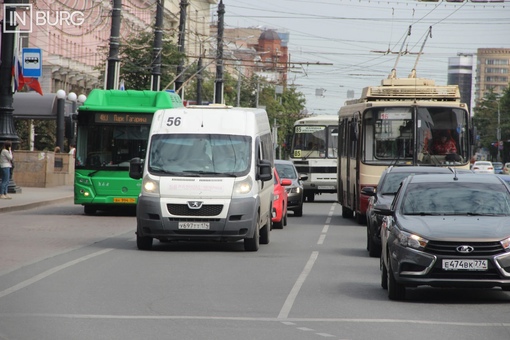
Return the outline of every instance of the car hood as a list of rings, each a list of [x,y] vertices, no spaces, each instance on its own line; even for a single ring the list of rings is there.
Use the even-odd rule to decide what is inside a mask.
[[[490,240],[499,240],[510,237],[510,216],[410,216],[400,216],[399,221],[400,227],[408,232],[414,233],[430,240],[443,240],[447,241],[451,240],[460,241],[477,239]]]

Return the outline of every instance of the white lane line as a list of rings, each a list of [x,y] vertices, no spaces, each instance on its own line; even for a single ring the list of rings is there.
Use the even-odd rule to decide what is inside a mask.
[[[321,234],[317,243],[318,245],[322,245],[324,242],[326,236],[325,234]]]
[[[329,224],[325,224],[327,225],[324,225],[322,232],[323,234],[327,233],[329,228]]]
[[[0,292],[0,298],[4,297],[19,290],[24,288],[45,278],[59,271],[74,265],[92,258],[104,254],[114,249],[105,249],[88,255],[66,263],[48,270],[31,278],[17,284]]]
[[[62,314],[40,313],[0,313],[0,317],[4,318],[27,317],[40,317],[70,319],[95,319],[138,320],[199,320],[242,321],[265,322],[277,322],[289,325],[305,322],[318,323],[355,323],[378,324],[415,324],[426,325],[449,326],[463,326],[471,328],[486,327],[499,327],[510,328],[510,323],[506,322],[453,322],[432,320],[394,319],[365,319],[343,318],[289,318],[284,322],[279,318],[251,317],[225,316],[204,316],[150,315],[116,315],[94,314]]]
[[[284,319],[288,318],[288,316],[298,294],[304,282],[311,271],[314,264],[317,259],[319,253],[317,251],[313,251],[309,259],[302,272],[295,283],[284,304],[278,316],[278,319]]]

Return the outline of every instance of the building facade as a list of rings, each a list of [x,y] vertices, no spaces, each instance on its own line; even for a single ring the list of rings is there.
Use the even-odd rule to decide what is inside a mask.
[[[501,94],[505,88],[509,87],[510,77],[510,48],[479,48],[477,51],[476,78],[475,93],[476,100],[482,99],[487,92],[492,89],[497,94]]]
[[[55,93],[60,89],[71,92],[87,94],[94,88],[103,88],[105,84],[99,77],[106,71],[98,68],[105,63],[108,55],[111,31],[113,1],[74,0],[71,8],[68,0],[33,0],[32,11],[47,13],[48,19],[43,25],[33,17],[25,24],[31,28],[29,33],[27,27],[21,27],[16,48],[29,47],[41,48],[42,54],[42,77],[38,78],[44,93]],[[177,42],[181,2],[186,3],[186,37],[188,37],[185,54],[194,54],[196,48],[205,37],[209,37],[210,11],[212,5],[217,4],[218,0],[189,0],[185,2],[178,0],[166,0],[164,12],[164,30],[170,36],[173,43]],[[123,0],[121,12],[120,44],[142,32],[153,31],[158,0]],[[60,17],[63,12],[79,14],[83,19],[81,23],[65,20]],[[15,11],[22,13],[21,7]]]

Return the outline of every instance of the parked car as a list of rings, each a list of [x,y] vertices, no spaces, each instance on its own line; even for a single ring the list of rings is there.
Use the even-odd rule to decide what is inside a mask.
[[[477,161],[473,164],[472,169],[472,170],[474,173],[483,174],[494,174],[494,168],[492,162],[488,161]]]
[[[510,175],[510,163],[505,163],[503,169],[503,174],[505,174]]]
[[[292,181],[288,179],[283,179],[281,180],[276,170],[274,170],[274,194],[273,198],[272,219],[272,223],[274,228],[282,229],[287,223],[287,214],[288,198],[287,193],[284,187],[291,185]]]
[[[381,255],[381,286],[388,291],[388,297],[392,300],[405,300],[407,287],[415,287],[425,285],[435,287],[446,287],[487,288],[500,287],[505,291],[510,291],[510,189],[499,176],[481,176],[473,174],[458,173],[410,176],[404,180],[389,209],[380,209],[379,212],[384,215],[381,231],[382,250]]]
[[[305,174],[299,174],[293,163],[291,161],[283,160],[275,160],[275,166],[279,176],[283,179],[290,179],[293,183],[290,185],[285,187],[288,195],[288,210],[292,210],[295,216],[302,216],[304,198],[303,193],[304,193],[302,181],[308,180],[308,176]]]
[[[503,163],[499,162],[492,162],[493,167],[494,169],[494,173],[497,174],[502,174],[503,172],[503,167],[504,167]]]
[[[388,209],[403,179],[410,175],[452,173],[452,169],[444,167],[422,166],[409,166],[393,167],[391,166],[384,170],[376,187],[366,187],[362,189],[362,193],[369,196],[368,205],[366,213],[367,237],[367,241],[366,246],[370,257],[379,257],[381,252],[380,228],[382,223],[383,215],[376,213],[376,209],[383,208]]]

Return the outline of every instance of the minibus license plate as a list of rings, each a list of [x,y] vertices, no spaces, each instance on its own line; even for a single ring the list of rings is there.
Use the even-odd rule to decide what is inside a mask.
[[[453,259],[451,260],[443,260],[442,263],[443,270],[458,270],[479,271],[484,271],[488,269],[488,264],[487,260],[473,260]]]
[[[180,229],[187,229],[202,230],[206,230],[210,229],[210,225],[209,222],[179,222],[178,227]]]

